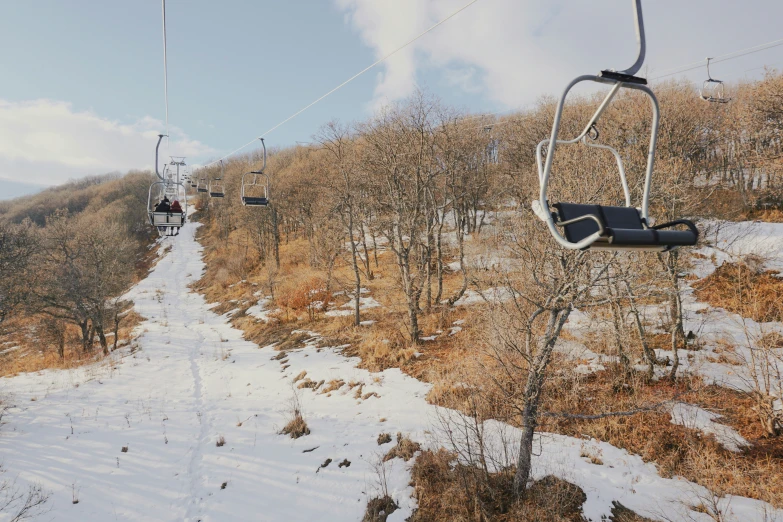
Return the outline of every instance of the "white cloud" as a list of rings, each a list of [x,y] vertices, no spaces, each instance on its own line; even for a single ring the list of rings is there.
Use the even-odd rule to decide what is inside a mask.
[[[0,101],[0,178],[42,185],[57,185],[70,179],[97,174],[134,169],[152,169],[154,161],[154,148],[159,131],[164,128],[163,123],[148,116],[131,124],[126,124],[104,118],[89,111],[75,111],[69,102],[42,99],[21,102]],[[170,153],[187,156],[205,155],[215,152],[202,143],[188,138],[180,129],[171,128]],[[167,151],[165,141],[161,146],[162,157],[166,159]]]
[[[636,53],[631,1],[627,0],[604,0],[597,2],[569,0],[481,0],[380,65],[372,106],[406,97],[416,88],[417,75],[424,70],[437,70],[447,82],[470,93],[479,90],[487,100],[509,107],[517,107],[534,101],[543,94],[559,93],[566,83],[575,76],[608,68],[623,69],[631,65]],[[648,75],[654,78],[655,72],[699,60],[705,56],[723,54],[779,38],[779,29],[774,21],[783,17],[783,3],[776,0],[749,0],[739,10],[734,0],[648,1],[643,3],[648,39]],[[358,34],[362,42],[373,50],[376,58],[380,58],[466,4],[468,0],[334,0],[335,5],[346,14],[345,20]],[[724,79],[739,79],[751,64],[780,61],[780,47],[772,51],[721,64]],[[687,76],[698,81],[705,71],[698,70]]]

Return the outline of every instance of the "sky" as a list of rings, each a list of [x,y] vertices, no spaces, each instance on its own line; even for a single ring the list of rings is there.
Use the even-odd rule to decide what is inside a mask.
[[[24,191],[90,175],[152,168],[157,134],[165,132],[161,0],[97,2],[93,0],[0,0],[0,111],[0,200]],[[167,0],[169,123],[169,142],[161,146],[162,155],[186,156],[188,164],[200,165],[218,158],[247,143],[464,5],[470,0]],[[424,89],[452,105],[474,112],[506,111],[530,105],[543,95],[557,95],[572,77],[608,68],[625,69],[634,61],[636,52],[631,0],[481,0],[300,115],[265,136],[267,146],[287,146],[310,141],[321,125],[335,119],[351,122],[367,118],[381,106]],[[783,3],[778,0],[645,0],[643,4],[648,48],[644,71],[648,77],[705,59],[783,38]],[[713,77],[728,81],[762,77],[765,66],[783,68],[783,45],[712,66]],[[699,84],[707,75],[701,67],[680,76]]]

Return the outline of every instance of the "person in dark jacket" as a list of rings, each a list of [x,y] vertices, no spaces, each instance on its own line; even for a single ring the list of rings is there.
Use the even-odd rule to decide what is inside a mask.
[[[168,199],[165,195],[163,199],[155,206],[154,211],[156,213],[166,213],[170,212],[170,204]],[[167,227],[163,226],[157,226],[160,233],[164,232]]]
[[[170,202],[169,202],[168,198],[164,196],[163,200],[156,206],[154,212],[170,212],[171,210]]]

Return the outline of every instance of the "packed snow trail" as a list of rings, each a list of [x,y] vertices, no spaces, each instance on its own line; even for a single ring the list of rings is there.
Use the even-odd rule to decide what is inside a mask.
[[[138,351],[119,350],[102,363],[70,371],[48,371],[0,379],[0,394],[11,397],[11,408],[0,431],[0,460],[19,486],[38,481],[51,493],[49,512],[38,519],[62,521],[307,521],[361,521],[368,499],[382,495],[378,468],[386,471],[388,491],[400,508],[387,519],[391,522],[405,521],[415,507],[410,483],[410,463],[397,458],[378,466],[394,443],[378,445],[378,434],[401,432],[422,443],[430,442],[441,412],[424,400],[430,387],[394,369],[374,374],[356,367],[358,360],[307,341],[280,361],[273,347],[258,348],[228,324],[228,318],[213,313],[202,297],[187,287],[202,275],[201,247],[193,238],[198,224],[186,224],[179,236],[163,239],[162,246],[172,246],[147,277],[128,294],[145,320],[139,328]],[[545,434],[535,442],[541,453],[534,461],[535,479],[553,473],[582,487],[587,495],[585,515],[596,522],[610,512],[613,500],[657,520],[664,515],[675,521],[687,513],[693,520],[709,520],[706,515],[690,511],[683,502],[697,503],[704,490],[686,481],[660,478],[654,466],[606,443]],[[278,433],[286,422],[294,392],[293,377],[304,371],[314,381],[335,379],[364,384],[360,398],[347,383],[330,393],[307,389],[297,390],[311,434],[295,440]],[[763,513],[782,516],[761,502],[730,496],[724,501],[737,520],[764,520]],[[495,451],[513,463],[518,431],[499,423],[488,423],[487,430],[494,441],[507,436],[512,452]],[[592,453],[604,463],[598,466],[581,454]]]

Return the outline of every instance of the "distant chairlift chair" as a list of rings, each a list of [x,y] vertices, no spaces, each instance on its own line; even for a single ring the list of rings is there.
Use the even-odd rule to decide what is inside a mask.
[[[224,188],[222,179],[224,175],[224,165],[222,160],[220,161],[221,167],[221,175],[218,177],[210,179],[209,186],[209,193],[210,197],[215,198],[224,198]]]
[[[270,182],[269,178],[264,172],[266,166],[267,154],[263,138],[261,138],[263,149],[263,165],[260,171],[253,171],[243,174],[241,181],[241,201],[244,206],[269,206],[269,188]]]
[[[708,79],[703,82],[703,86],[699,93],[701,98],[706,101],[714,103],[728,103],[732,99],[725,96],[725,89],[724,82],[713,78],[711,76],[709,67],[711,58],[707,57],[707,71]]]

